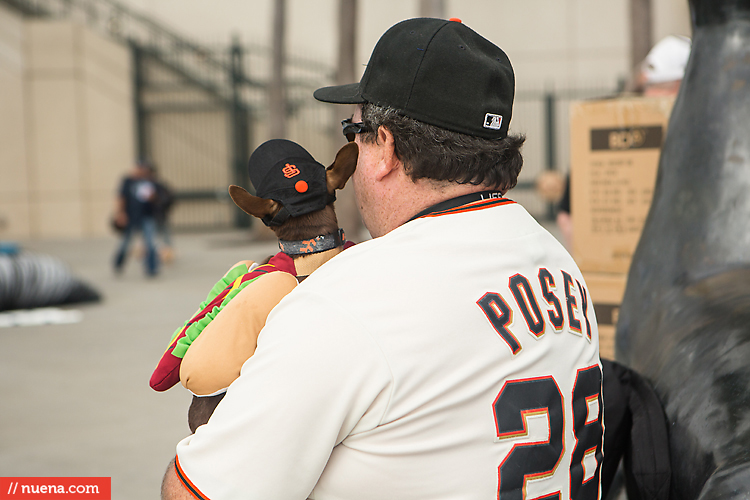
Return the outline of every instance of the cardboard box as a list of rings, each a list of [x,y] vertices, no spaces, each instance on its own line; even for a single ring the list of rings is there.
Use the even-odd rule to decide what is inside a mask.
[[[595,310],[599,332],[600,357],[613,360],[615,353],[615,331],[627,280],[627,274],[605,273],[584,273],[584,278]]]
[[[674,100],[670,98],[627,97],[602,100],[576,102],[571,105],[570,115],[571,151],[571,214],[573,225],[573,255],[583,272],[627,273],[651,204],[660,154]]]

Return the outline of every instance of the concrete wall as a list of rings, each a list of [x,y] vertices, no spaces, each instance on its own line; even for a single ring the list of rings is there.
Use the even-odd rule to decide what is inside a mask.
[[[126,48],[95,35],[82,26],[62,21],[25,20],[4,9],[0,13],[0,84],[4,90],[0,98],[3,115],[14,118],[0,120],[0,135],[3,141],[0,156],[0,238],[71,237],[101,235],[109,231],[108,221],[114,207],[114,197],[119,179],[133,164],[133,129],[130,54]]]
[[[20,18],[10,13],[4,6],[0,4],[0,116],[4,118],[0,120],[0,240],[9,234],[21,237],[30,236],[29,189],[26,140],[24,132],[26,128],[24,108],[25,97],[23,44],[24,34],[24,25]]]

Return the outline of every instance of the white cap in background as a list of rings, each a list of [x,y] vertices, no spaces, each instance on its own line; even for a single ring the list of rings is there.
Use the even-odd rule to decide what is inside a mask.
[[[691,41],[688,37],[673,35],[669,35],[658,42],[651,50],[646,57],[642,64],[642,70],[644,81],[646,85],[682,80],[689,57],[691,49]]]

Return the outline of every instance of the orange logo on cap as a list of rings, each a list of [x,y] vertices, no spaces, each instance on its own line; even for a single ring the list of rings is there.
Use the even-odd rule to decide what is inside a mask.
[[[301,173],[300,171],[295,165],[287,163],[283,169],[282,168],[282,172],[286,178],[291,178]]]

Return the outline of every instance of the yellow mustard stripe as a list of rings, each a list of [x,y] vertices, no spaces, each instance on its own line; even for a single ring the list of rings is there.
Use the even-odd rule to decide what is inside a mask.
[[[230,292],[234,290],[239,287],[242,281],[242,277],[244,276],[237,277],[234,281],[231,289]]]

